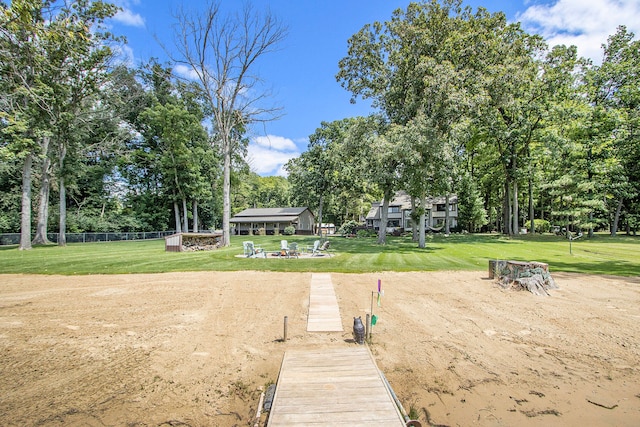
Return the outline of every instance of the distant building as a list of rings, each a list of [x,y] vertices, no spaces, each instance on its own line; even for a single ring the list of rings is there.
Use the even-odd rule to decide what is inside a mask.
[[[393,199],[389,203],[386,228],[387,232],[402,231],[408,231],[412,230],[411,213],[411,197],[405,192],[401,191],[396,193]],[[446,197],[428,197],[426,206],[425,225],[430,230],[438,231],[445,225],[446,207]],[[370,210],[366,218],[366,226],[379,231],[380,225],[383,201],[373,202]],[[449,200],[449,224],[450,228],[456,227],[458,215],[457,195],[450,195]]]
[[[330,234],[328,235],[335,234],[336,230],[336,228],[335,224],[331,223],[323,223],[319,225],[321,232],[323,235]],[[315,225],[318,226],[318,224]]]
[[[257,234],[260,229],[264,229],[266,234],[282,234],[287,226],[293,226],[296,230],[296,234],[313,234],[315,221],[313,213],[307,207],[292,207],[290,208],[252,208],[243,210],[230,219],[230,223],[235,224],[235,234],[245,235],[250,234]]]

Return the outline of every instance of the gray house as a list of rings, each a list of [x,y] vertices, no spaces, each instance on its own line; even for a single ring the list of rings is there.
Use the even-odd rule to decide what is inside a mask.
[[[405,192],[401,191],[396,193],[393,199],[389,203],[386,228],[388,232],[399,231],[410,231],[413,227],[410,219],[411,211],[411,197]],[[426,228],[436,231],[442,228],[444,225],[446,213],[446,197],[428,197],[427,199],[425,224]],[[378,202],[373,202],[370,210],[366,218],[366,227],[378,230],[380,226],[381,212],[383,201]],[[451,195],[449,198],[449,212],[450,228],[456,227],[458,214],[457,203],[457,195]]]
[[[292,225],[296,230],[296,234],[313,234],[314,230],[315,218],[312,212],[307,207],[292,207],[290,208],[251,208],[243,210],[230,219],[230,222],[235,225],[235,234],[241,235],[254,234],[258,234],[260,229],[264,229],[266,234],[282,234],[285,228]]]

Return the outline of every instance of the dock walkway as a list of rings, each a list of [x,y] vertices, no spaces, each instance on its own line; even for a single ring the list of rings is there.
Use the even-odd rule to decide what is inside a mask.
[[[367,346],[355,344],[347,347],[328,346],[311,350],[293,349],[285,351],[267,426],[271,427],[294,426],[405,426],[403,419],[383,379]],[[338,305],[330,274],[315,274],[311,277],[309,308],[307,327],[307,332],[342,332],[343,328]]]
[[[342,332],[343,330],[340,312],[330,274],[326,273],[313,273],[311,278],[309,304],[309,308],[307,324],[307,332]]]
[[[355,346],[347,348],[308,350],[290,350],[285,353],[267,426],[271,427],[292,426],[360,426],[375,427],[404,426],[403,418],[396,406],[390,393],[387,389],[371,354],[366,346]]]

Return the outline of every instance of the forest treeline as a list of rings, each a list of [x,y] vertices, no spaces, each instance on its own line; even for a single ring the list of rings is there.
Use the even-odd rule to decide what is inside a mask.
[[[252,125],[263,121],[256,104],[263,98],[243,99],[256,82],[241,79],[256,56],[267,52],[287,35],[284,27],[267,14],[235,25],[246,30],[232,35],[217,25],[219,39],[262,37],[263,49],[253,52],[211,52],[209,61],[222,71],[220,60],[245,56],[241,64],[227,64],[230,71],[246,67],[240,76],[207,75],[195,80],[182,80],[173,71],[176,62],[153,60],[134,68],[118,62],[116,53],[124,41],[103,24],[119,10],[109,3],[81,0],[67,2],[20,0],[0,5],[0,232],[22,232],[21,247],[47,242],[46,231],[64,232],[228,229],[228,216],[248,207],[309,206],[320,222],[342,223],[363,218],[374,200],[390,201],[396,191],[404,190],[414,199],[413,220],[424,225],[428,196],[458,196],[458,228],[471,232],[493,230],[517,235],[522,227],[545,230],[552,224],[587,233],[598,230],[636,232],[640,219],[640,75],[640,42],[622,25],[602,47],[602,59],[596,63],[578,56],[575,46],[549,46],[541,36],[525,32],[518,23],[508,23],[504,14],[465,7],[460,0],[423,1],[395,11],[388,21],[368,24],[350,38],[335,80],[353,95],[353,102],[372,102],[375,111],[369,116],[319,123],[305,152],[285,165],[288,177],[262,177],[252,172],[245,158]],[[188,58],[190,42],[183,38],[183,61],[207,74],[206,58]],[[206,15],[216,20],[220,15],[213,3]],[[184,15],[178,25],[186,29],[193,18]],[[424,245],[424,228],[420,234],[420,245]]]

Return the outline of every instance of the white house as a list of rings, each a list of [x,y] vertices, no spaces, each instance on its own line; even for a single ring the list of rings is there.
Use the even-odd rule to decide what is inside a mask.
[[[389,203],[386,228],[388,232],[399,231],[409,231],[412,229],[411,214],[411,198],[404,190],[396,193],[393,199]],[[426,206],[425,225],[429,230],[438,231],[445,225],[446,209],[446,197],[428,197]],[[383,201],[373,202],[370,210],[366,218],[366,224],[368,228],[372,228],[378,230],[380,226],[381,212]],[[455,228],[457,225],[458,212],[457,195],[454,194],[449,196],[449,214],[450,228]]]

